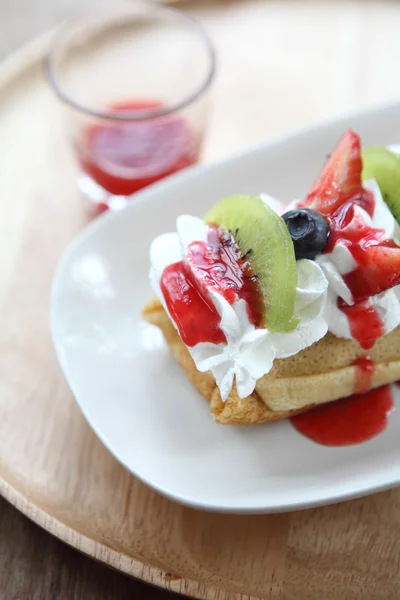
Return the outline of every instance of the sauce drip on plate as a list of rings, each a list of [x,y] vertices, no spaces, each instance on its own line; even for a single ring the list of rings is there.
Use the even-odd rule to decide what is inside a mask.
[[[291,422],[297,430],[305,436],[320,444],[328,446],[343,446],[359,444],[371,439],[381,433],[386,427],[389,415],[393,408],[393,400],[390,386],[384,386],[360,395],[355,395],[320,406],[307,413],[298,415],[291,418]]]

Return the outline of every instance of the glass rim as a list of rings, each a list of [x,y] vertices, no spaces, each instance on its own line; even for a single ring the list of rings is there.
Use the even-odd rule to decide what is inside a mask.
[[[79,23],[83,15],[68,20],[59,28],[55,37],[44,59],[45,74],[50,85],[60,100],[79,112],[96,118],[113,121],[139,121],[158,118],[180,111],[195,102],[208,89],[214,78],[216,70],[216,55],[214,45],[204,27],[193,17],[174,7],[161,5],[152,1],[147,1],[146,5],[152,5],[162,12],[173,14],[194,28],[204,43],[210,64],[207,74],[201,85],[182,100],[157,108],[142,109],[120,113],[110,110],[98,110],[82,104],[74,99],[59,82],[54,65],[56,55],[63,40],[62,34],[66,31],[75,23]],[[93,10],[93,16],[97,14]]]

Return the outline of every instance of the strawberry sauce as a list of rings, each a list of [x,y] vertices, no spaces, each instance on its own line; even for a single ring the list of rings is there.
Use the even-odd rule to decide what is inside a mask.
[[[162,275],[160,285],[169,313],[177,326],[182,340],[188,347],[192,347],[201,342],[211,342],[215,344],[226,342],[226,338],[220,327],[220,315],[210,300],[199,289],[193,276],[185,263],[181,261],[170,265],[165,268]]]
[[[385,234],[384,230],[373,228],[366,224],[364,215],[357,208],[362,207],[369,215],[373,215],[375,204],[373,195],[366,189],[340,207],[329,217],[330,225],[330,236],[324,252],[331,252],[338,243],[347,247],[357,265],[355,269],[347,274],[343,275],[343,279],[350,290],[355,301],[354,305],[347,305],[342,299],[338,298],[338,306],[347,316],[352,337],[359,342],[362,348],[369,349],[374,345],[377,340],[385,334],[384,324],[377,310],[370,301],[370,297],[383,291],[400,282],[400,273],[399,269],[400,259],[399,249],[392,240],[385,240]],[[392,253],[393,257],[387,254]]]
[[[250,322],[257,326],[262,324],[264,317],[264,305],[258,281],[248,261],[242,255],[232,236],[215,226],[209,226],[207,243],[200,241],[191,242],[187,250],[188,262],[181,261],[168,266],[163,271],[160,284],[170,315],[177,325],[181,338],[187,346],[192,347],[201,342],[222,343],[227,341],[220,327],[221,318],[210,297],[210,289],[222,295],[231,305],[237,299],[245,299]]]
[[[207,243],[200,241],[192,242],[188,248],[188,262],[199,284],[216,291],[220,294],[232,305],[237,298],[245,300],[250,322],[257,327],[262,325],[264,317],[264,304],[258,281],[250,264],[242,254],[232,235],[225,233],[216,226],[210,225],[208,229]]]
[[[360,394],[364,393],[369,390],[372,386],[372,382],[373,376],[375,372],[376,366],[372,359],[369,355],[365,355],[358,358],[354,361],[355,370],[354,393],[356,394]]]
[[[129,195],[148,185],[197,162],[199,157],[199,141],[195,137],[188,124],[182,117],[175,115],[137,121],[119,120],[92,125],[87,128],[82,144],[78,148],[78,154],[83,170],[95,180],[102,188],[115,195]],[[145,101],[132,101],[111,105],[110,110],[119,114],[148,109],[161,109],[163,105],[156,101],[147,100]]]
[[[291,422],[297,430],[305,436],[320,444],[328,446],[342,446],[359,444],[371,439],[381,433],[387,426],[388,416],[393,408],[393,401],[390,386],[384,386],[361,395],[357,395],[320,406],[307,413],[298,415],[291,418]]]
[[[384,325],[376,308],[374,307],[369,299],[359,301],[352,305],[347,305],[340,297],[338,300],[338,306],[347,317],[349,322],[352,337],[359,343],[362,348],[367,350],[373,347],[376,341],[385,334],[385,330]]]
[[[357,210],[357,206],[366,207],[361,195],[361,200],[357,197],[346,203],[330,216],[330,236],[324,252],[331,252],[336,244],[340,243],[348,248],[358,266],[353,271],[343,276],[343,278],[349,288],[355,301],[363,300],[396,285],[400,282],[400,256],[399,247],[391,240],[387,240],[385,230],[374,228],[365,223],[365,216]],[[368,211],[374,210],[374,202],[369,199],[367,203]],[[366,195],[373,197],[367,190]]]

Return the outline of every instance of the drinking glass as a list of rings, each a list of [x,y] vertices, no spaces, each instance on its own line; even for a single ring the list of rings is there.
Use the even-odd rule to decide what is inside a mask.
[[[119,208],[129,202],[136,191],[150,184],[197,162],[199,158],[205,129],[210,88],[215,74],[215,53],[209,37],[197,22],[177,9],[146,1],[115,4],[113,8],[102,8],[69,21],[61,27],[46,58],[47,77],[54,91],[63,104],[66,128],[80,167],[78,186],[94,214],[110,208]]]

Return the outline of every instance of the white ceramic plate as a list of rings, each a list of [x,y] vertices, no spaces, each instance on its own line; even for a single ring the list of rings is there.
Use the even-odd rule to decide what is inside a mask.
[[[218,198],[231,193],[257,193],[264,191],[286,200],[301,196],[309,188],[325,157],[343,131],[350,126],[360,133],[365,144],[386,144],[400,140],[400,106],[392,106],[342,120],[263,145],[217,164],[195,168],[137,194],[131,206],[120,212],[104,216],[87,227],[67,249],[58,268],[53,285],[51,320],[54,343],[63,372],[85,416],[101,440],[126,468],[158,491],[176,500],[199,508],[237,512],[274,512],[339,501],[397,485],[400,481],[400,411],[394,412],[384,433],[365,444],[341,448],[319,446],[302,436],[287,422],[243,428],[216,425],[211,418],[208,405],[193,388],[170,354],[159,331],[141,320],[140,309],[152,293],[148,281],[148,250],[151,240],[161,232],[174,229],[176,217],[182,213],[203,214]]]

